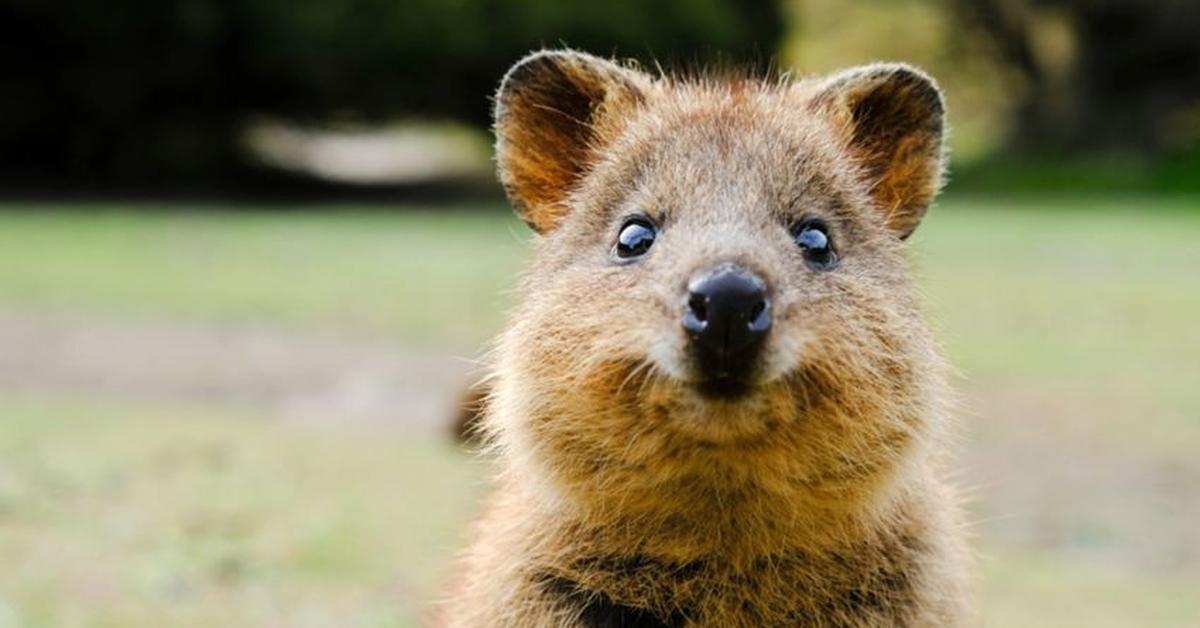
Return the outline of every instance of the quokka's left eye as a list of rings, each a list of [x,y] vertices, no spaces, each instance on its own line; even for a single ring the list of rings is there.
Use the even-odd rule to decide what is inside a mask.
[[[648,252],[656,239],[658,231],[656,225],[646,216],[636,216],[626,219],[619,232],[614,251],[616,257],[620,260],[630,260],[641,256]]]
[[[810,265],[819,270],[829,270],[835,266],[838,258],[830,236],[828,226],[822,221],[818,219],[810,219],[802,222],[793,228],[793,234],[796,242],[801,248],[806,259]]]

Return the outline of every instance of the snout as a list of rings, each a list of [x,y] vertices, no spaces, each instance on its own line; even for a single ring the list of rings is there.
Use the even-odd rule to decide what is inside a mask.
[[[696,274],[689,283],[682,321],[701,380],[701,391],[718,396],[731,396],[743,392],[753,371],[765,339],[771,327],[771,305],[765,282],[751,270],[734,263],[723,263]]]

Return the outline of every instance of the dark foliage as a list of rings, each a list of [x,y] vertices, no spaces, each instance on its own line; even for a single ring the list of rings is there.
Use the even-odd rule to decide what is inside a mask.
[[[1195,0],[954,0],[959,16],[988,35],[1007,64],[1019,72],[1025,85],[1018,95],[1011,146],[1017,152],[1083,157],[1102,151],[1147,156],[1193,154],[1200,149],[1200,7]],[[1046,23],[1062,23],[1062,32],[1046,37]]]
[[[0,76],[0,178],[8,181],[35,180],[93,183],[197,184],[238,182],[255,173],[238,150],[238,135],[246,121],[260,115],[305,122],[372,121],[403,115],[458,119],[483,126],[488,119],[491,93],[505,68],[533,48],[566,44],[603,54],[709,63],[723,54],[733,62],[770,58],[783,27],[776,3],[769,0],[671,0],[666,2],[561,0],[197,0],[0,0]]]

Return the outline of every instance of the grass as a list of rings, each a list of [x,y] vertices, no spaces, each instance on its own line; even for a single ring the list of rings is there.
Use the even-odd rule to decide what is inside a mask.
[[[433,598],[446,559],[462,540],[462,523],[472,510],[481,470],[443,441],[392,439],[353,430],[281,426],[254,415],[174,405],[142,406],[116,400],[69,400],[8,394],[0,396],[4,417],[0,437],[0,597],[0,625],[8,613],[16,626],[255,626],[270,625],[415,626],[426,601]]]
[[[1200,334],[1193,323],[1200,308],[1200,203],[1196,199],[1154,200],[1133,197],[1106,201],[1050,199],[1022,203],[973,200],[951,201],[936,209],[913,240],[919,283],[954,361],[970,379],[1021,386],[1045,386],[1085,395],[1100,391],[1108,396],[1156,407],[1165,419],[1194,434],[1200,427],[1200,398],[1194,387],[1200,376]]]
[[[1065,626],[1191,626],[1200,616],[1195,598],[1196,578],[1188,575],[1148,575],[1131,573],[1102,564],[1092,564],[1085,560],[1065,560],[1056,556],[1039,553],[1009,551],[1006,556],[987,562],[985,595],[981,599],[980,613],[988,626],[1018,626],[1030,628],[1057,628]]]
[[[412,342],[479,344],[495,328],[508,302],[506,290],[517,273],[525,251],[526,229],[508,214],[493,207],[467,211],[408,211],[401,213],[332,208],[325,212],[215,212],[199,206],[149,213],[110,205],[34,206],[7,205],[0,215],[0,303],[39,309],[100,312],[122,316],[187,318],[228,322],[328,328],[394,336]]]
[[[983,552],[981,606],[988,625],[1197,625],[1200,621],[1200,534],[1193,529],[1200,518],[1200,393],[1200,326],[1200,202],[1193,198],[1040,199],[1013,200],[952,197],[934,209],[911,243],[919,286],[954,362],[963,370],[965,481],[975,487],[972,509]],[[482,469],[432,437],[380,433],[370,428],[301,426],[231,407],[33,393],[0,390],[0,625],[290,625],[413,626],[432,597],[481,489]],[[525,228],[497,208],[445,211],[214,212],[204,207],[149,213],[107,205],[7,206],[0,213],[0,309],[141,320],[185,320],[379,336],[432,347],[475,348],[500,328],[529,239]]]

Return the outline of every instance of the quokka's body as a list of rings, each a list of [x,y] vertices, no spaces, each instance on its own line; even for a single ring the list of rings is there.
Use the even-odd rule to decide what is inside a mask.
[[[944,481],[941,438],[945,422],[942,358],[914,306],[902,247],[939,189],[942,168],[943,102],[933,80],[907,66],[880,64],[820,78],[791,81],[652,77],[626,66],[568,50],[533,54],[516,65],[503,80],[496,102],[497,155],[501,179],[520,214],[541,235],[513,322],[499,344],[483,428],[502,469],[438,616],[440,624],[453,627],[536,626],[946,626],[967,623],[966,555],[955,495]]]

